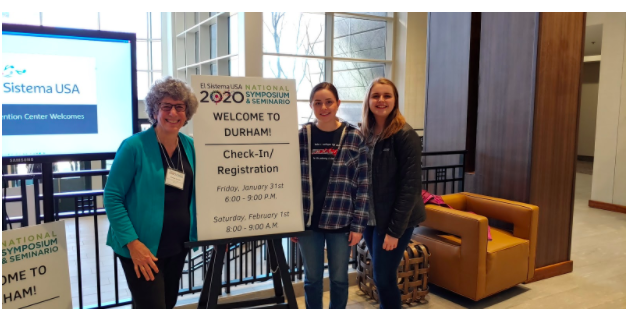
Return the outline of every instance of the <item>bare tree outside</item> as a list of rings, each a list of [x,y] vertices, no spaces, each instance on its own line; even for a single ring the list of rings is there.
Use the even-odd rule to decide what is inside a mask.
[[[375,21],[353,18],[335,17],[334,26],[335,29],[334,34],[333,48],[335,57],[347,58],[381,60],[385,60],[386,56],[386,22],[382,21]],[[384,77],[384,64],[372,62],[363,62],[335,61],[333,71],[333,81],[344,100],[355,100],[360,101],[364,99],[366,88],[373,79],[379,77]]]
[[[298,101],[308,101],[308,96],[313,86],[325,80],[326,67],[324,59],[310,58],[306,56],[314,56],[379,60],[386,60],[386,22],[356,18],[334,17],[333,42],[325,42],[325,28],[326,16],[322,14],[272,12],[264,14],[264,36],[263,40],[264,62],[264,76],[272,78],[286,78],[295,79]],[[333,60],[332,82],[337,87],[341,101],[363,101],[367,86],[374,78],[384,76],[384,63]],[[361,109],[360,104],[347,103],[342,105],[337,116],[354,123],[360,121]],[[307,103],[298,103],[299,123],[306,122],[312,118],[312,113]],[[326,43],[333,43],[333,55],[325,55]],[[266,54],[282,54],[281,56]]]
[[[264,51],[279,54],[290,54],[306,56],[315,55],[320,55],[316,51],[320,45],[323,53],[324,37],[324,24],[311,18],[311,14],[299,13],[297,17],[290,14],[288,15],[284,12],[272,12],[270,13],[265,13],[264,20],[265,33],[270,35],[272,49],[267,49],[267,41],[264,42]],[[268,58],[265,64],[274,78],[292,78],[296,80],[296,91],[300,90],[304,82],[309,89],[318,83],[324,81],[324,62],[316,59],[312,61],[295,57],[279,57]],[[280,40],[287,40],[285,44]]]

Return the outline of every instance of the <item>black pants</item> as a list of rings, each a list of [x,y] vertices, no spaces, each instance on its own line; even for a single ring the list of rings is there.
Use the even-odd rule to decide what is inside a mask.
[[[133,301],[133,309],[173,309],[177,300],[179,288],[179,282],[183,269],[187,251],[184,251],[177,255],[165,258],[161,258],[155,263],[159,269],[159,273],[154,273],[155,281],[147,281],[143,275],[139,278],[137,278],[132,260],[118,255],[122,265],[127,281],[128,286],[131,292]]]

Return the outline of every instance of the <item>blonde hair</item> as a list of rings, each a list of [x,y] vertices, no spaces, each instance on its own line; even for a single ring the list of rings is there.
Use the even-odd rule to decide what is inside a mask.
[[[386,85],[390,85],[393,89],[395,99],[395,103],[393,109],[386,119],[385,125],[380,137],[381,140],[388,138],[402,129],[406,122],[405,118],[402,115],[399,110],[398,98],[399,98],[397,89],[393,82],[388,79],[380,77],[373,80],[368,87],[363,103],[362,124],[361,129],[365,137],[367,138],[373,133],[376,122],[374,115],[371,111],[369,106],[369,102],[372,88],[377,84]]]

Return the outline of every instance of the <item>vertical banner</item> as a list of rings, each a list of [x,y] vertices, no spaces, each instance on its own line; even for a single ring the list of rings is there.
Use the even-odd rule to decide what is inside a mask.
[[[2,308],[9,309],[16,308],[40,309],[47,308],[72,308],[72,302],[69,273],[65,226],[64,221],[60,221],[11,230],[2,232],[2,242],[3,246],[2,255],[2,287],[3,297]]]
[[[301,194],[301,183],[295,80],[210,76],[192,76],[191,84],[200,103],[199,109],[193,119],[193,134],[196,153],[196,198],[199,241],[304,231]]]

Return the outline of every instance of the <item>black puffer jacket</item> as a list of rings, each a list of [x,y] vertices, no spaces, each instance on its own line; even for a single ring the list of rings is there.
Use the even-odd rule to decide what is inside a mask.
[[[386,234],[398,238],[410,227],[415,227],[426,219],[425,209],[421,196],[422,185],[421,180],[421,145],[419,137],[410,125],[406,124],[402,129],[387,139],[381,140],[376,143],[372,162],[372,173],[373,197],[377,230],[379,234]]]

